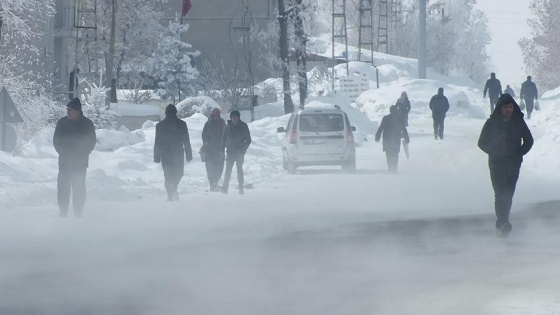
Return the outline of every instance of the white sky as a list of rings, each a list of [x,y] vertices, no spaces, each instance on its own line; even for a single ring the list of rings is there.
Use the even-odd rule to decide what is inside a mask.
[[[489,19],[489,28],[492,38],[492,42],[488,48],[493,64],[493,70],[501,81],[503,85],[507,84],[519,86],[526,76],[520,47],[518,46],[518,42],[521,38],[529,35],[529,28],[527,24],[527,18],[530,17],[529,4],[530,0],[479,0],[477,4],[477,8],[485,12]]]

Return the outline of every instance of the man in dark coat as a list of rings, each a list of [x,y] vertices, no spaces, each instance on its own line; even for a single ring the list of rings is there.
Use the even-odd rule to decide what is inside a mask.
[[[444,126],[444,122],[446,114],[449,109],[449,102],[446,96],[444,96],[444,88],[439,88],[437,94],[432,97],[430,101],[429,106],[432,112],[432,116],[434,123],[433,122],[434,132],[434,138],[443,140]]]
[[[230,113],[230,119],[227,124],[222,142],[222,148],[225,148],[227,153],[226,160],[226,167],[222,191],[227,195],[231,175],[234,163],[236,163],[239,188],[239,193],[244,194],[244,181],[243,170],[244,156],[252,140],[251,139],[250,132],[247,124],[240,120],[240,112],[235,110]]]
[[[511,85],[507,85],[505,90],[503,94],[508,94],[512,96],[514,99],[515,97],[516,96],[514,90],[509,86]]]
[[[187,123],[177,117],[177,109],[174,105],[170,104],[166,108],[165,112],[166,116],[165,119],[156,124],[156,130],[154,148],[154,162],[159,163],[161,162],[164,173],[166,192],[167,190],[168,201],[174,201],[178,200],[178,196],[177,187],[184,174],[184,159],[189,162],[193,159]]]
[[[203,145],[201,149],[201,156],[203,155],[210,187],[210,191],[218,191],[218,182],[222,175],[224,164],[224,151],[222,145],[222,141],[226,125],[225,121],[220,116],[220,109],[214,108],[212,111],[208,121],[204,125],[202,133],[202,137]]]
[[[494,111],[494,110],[497,100],[502,94],[502,87],[500,82],[496,77],[495,73],[491,73],[491,78],[486,81],[485,87],[483,93],[483,97],[486,98],[486,94],[488,93],[490,101],[490,109],[491,115]]]
[[[71,71],[69,75],[69,82],[68,89],[69,87],[69,92],[68,97],[69,95],[69,100],[72,100],[74,97],[74,91],[78,92],[78,79],[77,74],[79,74],[81,69],[77,68],[76,69]],[[79,93],[76,93],[76,97],[79,97]]]
[[[525,103],[527,111],[527,118],[530,120],[532,112],[535,107],[535,102],[538,98],[538,91],[536,85],[532,80],[531,76],[527,76],[527,81],[523,82],[521,88],[520,97]]]
[[[59,170],[57,184],[57,198],[61,217],[67,217],[70,203],[70,197],[72,194],[72,203],[75,217],[81,217],[86,199],[86,171],[89,164],[89,156],[96,144],[96,137],[95,128],[91,120],[87,118],[83,115],[81,103],[78,98],[74,98],[67,105],[67,116],[60,119],[57,123],[54,134],[53,143],[55,149],[59,155]]]
[[[398,115],[401,117],[405,126],[408,126],[408,115],[411,109],[411,105],[406,92],[402,92],[400,97],[397,101],[395,105],[396,106]]]
[[[398,157],[400,150],[401,142],[401,138],[403,138],[407,144],[410,142],[408,133],[401,117],[398,113],[396,106],[391,106],[389,115],[383,117],[383,118],[375,136],[375,141],[378,143],[383,135],[383,150],[386,154],[387,162],[389,171],[393,173],[397,173],[398,167]]]
[[[507,236],[512,228],[509,217],[514,193],[524,155],[528,153],[533,144],[533,138],[529,129],[523,118],[523,114],[514,99],[508,94],[504,94],[499,98],[496,108],[494,112],[484,125],[479,140],[478,145],[480,149],[489,155],[489,166],[492,185],[495,193],[495,211],[497,218],[496,223],[496,227],[499,233],[503,236]]]

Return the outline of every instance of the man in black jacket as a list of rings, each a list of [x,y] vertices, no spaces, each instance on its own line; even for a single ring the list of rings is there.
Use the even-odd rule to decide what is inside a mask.
[[[495,193],[495,211],[497,218],[496,227],[501,235],[507,237],[512,228],[509,217],[514,193],[524,155],[528,153],[533,144],[533,138],[529,129],[523,118],[523,114],[514,99],[508,94],[504,94],[499,98],[494,112],[484,125],[479,140],[478,145],[480,149],[489,155],[489,166],[492,185]]]
[[[91,120],[83,115],[80,99],[74,98],[67,105],[67,116],[60,119],[57,123],[54,134],[53,143],[55,149],[59,155],[59,170],[57,182],[57,198],[61,217],[67,217],[70,203],[70,197],[72,194],[72,203],[75,217],[81,217],[86,199],[86,188],[85,184],[86,172],[89,162],[89,156],[96,144],[96,139],[95,128]]]
[[[494,111],[494,110],[496,103],[498,99],[502,94],[502,88],[501,83],[496,77],[495,73],[491,73],[491,78],[486,81],[485,87],[483,93],[483,97],[486,98],[487,91],[488,93],[490,101],[490,109],[491,115]]]
[[[222,189],[223,193],[227,194],[228,188],[234,162],[236,164],[237,170],[239,189],[240,194],[244,194],[244,181],[243,170],[244,156],[252,140],[251,139],[250,132],[247,124],[240,120],[240,112],[235,110],[230,113],[230,119],[227,124],[222,142],[222,148],[225,148],[227,153],[226,160],[226,167]]]
[[[163,168],[168,201],[174,201],[178,200],[178,196],[177,187],[184,174],[184,159],[189,162],[193,159],[187,123],[177,117],[177,109],[174,105],[170,104],[166,108],[165,112],[166,116],[165,119],[156,124],[156,130],[154,148],[154,162],[161,163]]]
[[[218,182],[222,175],[224,164],[224,150],[222,146],[222,141],[226,125],[225,121],[220,116],[220,109],[214,107],[208,120],[203,127],[202,136],[203,145],[200,150],[201,156],[204,156],[204,161],[206,166],[207,174],[210,186],[210,191],[218,191]]]
[[[393,173],[397,173],[398,169],[398,156],[400,151],[401,141],[402,137],[408,145],[410,141],[408,133],[396,106],[390,106],[390,115],[384,116],[375,136],[375,141],[378,143],[383,135],[383,150],[386,154],[387,161],[389,172]]]
[[[535,102],[538,98],[538,91],[536,85],[532,80],[531,76],[527,76],[527,81],[523,82],[521,87],[520,98],[525,102],[527,111],[527,118],[530,119],[532,112],[535,107]]]
[[[449,109],[449,102],[446,96],[444,96],[444,89],[439,87],[438,93],[432,97],[430,101],[429,106],[432,112],[433,123],[434,131],[434,138],[443,140],[444,125],[444,121],[446,116],[446,114]]]

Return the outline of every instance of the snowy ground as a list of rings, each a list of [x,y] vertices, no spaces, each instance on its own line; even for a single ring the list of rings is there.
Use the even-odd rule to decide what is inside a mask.
[[[399,176],[387,174],[381,145],[370,140],[358,149],[358,173],[345,175],[337,168],[307,168],[290,177],[280,170],[280,161],[271,150],[276,135],[264,133],[283,117],[251,123],[256,140],[247,160],[248,179],[257,187],[243,196],[204,192],[203,164],[196,160],[188,165],[179,203],[164,203],[160,165],[151,164],[148,140],[110,152],[94,152],[88,179],[90,197],[82,220],[58,218],[55,202],[55,157],[25,158],[30,168],[24,176],[37,173],[34,178],[11,185],[13,193],[30,188],[34,193],[23,201],[1,198],[13,206],[3,209],[0,225],[0,256],[3,262],[0,274],[0,314],[411,314],[560,314],[560,300],[557,296],[560,256],[554,223],[559,221],[557,203],[535,208],[537,204],[557,200],[557,176],[541,174],[530,152],[522,171],[512,217],[514,230],[508,240],[494,237],[493,198],[484,155],[475,146],[483,120],[460,117],[448,118],[445,141],[433,141],[430,118],[411,116],[411,160],[401,159]],[[197,139],[202,120],[189,119],[192,139]],[[531,125],[536,135],[546,135],[535,118]],[[149,128],[143,131],[146,140],[151,137]],[[45,166],[38,172],[32,164]],[[18,173],[26,171],[16,164]]]
[[[560,241],[555,228],[560,220],[558,189],[560,174],[560,92],[552,91],[543,96],[542,109],[528,122],[537,142],[525,158],[514,202],[512,221],[514,229],[508,240],[494,236],[493,194],[487,167],[487,157],[476,147],[479,134],[490,109],[471,79],[434,76],[429,80],[415,80],[415,60],[380,54],[381,88],[363,93],[354,105],[337,94],[310,98],[312,102],[334,102],[349,113],[351,124],[357,127],[357,173],[348,175],[335,167],[299,169],[297,175],[288,176],[282,168],[280,137],[275,131],[289,121],[280,103],[258,106],[250,127],[253,139],[245,160],[246,183],[255,185],[241,197],[232,188],[230,195],[207,192],[206,172],[198,154],[205,117],[199,113],[187,119],[195,159],[186,165],[178,203],[166,203],[161,166],[152,161],[155,122],[147,121],[139,131],[97,130],[98,144],[91,156],[87,179],[88,197],[83,219],[59,219],[56,201],[57,155],[52,146],[53,127],[44,129],[15,156],[0,152],[0,314],[21,315],[112,314],[423,314],[560,314],[559,288]],[[388,175],[382,145],[371,140],[377,125],[403,90],[408,92],[412,106],[409,122],[411,160],[401,159],[399,175]],[[428,101],[441,86],[451,101],[444,141],[434,141]],[[366,74],[371,82],[374,72],[371,66],[351,62],[351,69]],[[150,105],[138,108],[126,105],[118,110],[134,113],[154,110]],[[242,112],[242,120],[249,121],[249,112]]]

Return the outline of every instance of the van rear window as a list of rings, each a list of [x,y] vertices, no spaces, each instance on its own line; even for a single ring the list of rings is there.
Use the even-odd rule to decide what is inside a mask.
[[[344,120],[343,115],[339,114],[304,114],[300,116],[299,123],[299,130],[303,132],[329,132],[344,131]]]

